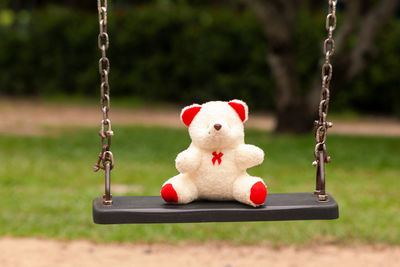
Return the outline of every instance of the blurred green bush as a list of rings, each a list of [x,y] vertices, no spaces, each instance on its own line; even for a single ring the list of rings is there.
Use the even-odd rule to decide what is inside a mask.
[[[274,82],[266,61],[267,44],[258,21],[250,11],[228,7],[199,7],[171,4],[152,4],[113,10],[109,18],[109,28],[111,44],[108,54],[111,61],[111,87],[113,96],[139,96],[145,100],[168,101],[179,103],[203,102],[212,99],[242,98],[255,109],[273,110],[274,106]],[[0,93],[11,95],[51,95],[60,94],[93,95],[98,94],[99,81],[97,64],[100,54],[97,48],[98,23],[96,14],[55,7],[14,14],[0,15]],[[379,57],[357,80],[351,83],[347,89],[338,91],[333,104],[337,109],[349,109],[353,106],[360,110],[391,112],[400,114],[399,76],[400,64],[400,21],[394,18],[377,41]],[[296,31],[297,62],[302,88],[307,90],[313,80],[321,55],[321,43],[324,35],[323,16],[304,11],[301,15]]]

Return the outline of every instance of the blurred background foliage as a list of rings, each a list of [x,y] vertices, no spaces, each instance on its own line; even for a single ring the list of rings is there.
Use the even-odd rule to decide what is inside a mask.
[[[108,54],[111,61],[111,80],[112,96],[135,96],[147,101],[165,101],[182,104],[218,99],[243,98],[253,109],[274,111],[275,84],[266,60],[268,45],[260,24],[253,12],[239,1],[232,0],[206,1],[161,0],[155,1],[112,1],[109,28],[111,44]],[[97,66],[99,55],[97,44],[98,25],[95,1],[17,1],[5,0],[0,7],[0,94],[14,96],[39,96],[64,95],[92,96],[97,94],[99,81]],[[333,110],[351,110],[367,113],[382,113],[400,116],[399,72],[400,68],[400,20],[398,15],[391,19],[378,36],[375,45],[376,59],[364,71],[334,95]],[[324,27],[325,15],[320,4],[312,8],[301,8],[297,21],[295,38],[297,67],[302,88],[308,89],[320,62],[322,51],[322,42],[326,34]]]

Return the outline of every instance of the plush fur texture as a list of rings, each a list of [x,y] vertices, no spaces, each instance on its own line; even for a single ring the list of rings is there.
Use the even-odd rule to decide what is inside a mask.
[[[261,164],[264,158],[264,152],[258,147],[244,143],[244,128],[243,124],[248,118],[248,107],[243,101],[233,100],[228,102],[216,101],[209,102],[202,105],[194,104],[183,109],[181,113],[181,121],[188,126],[190,136],[192,140],[189,148],[179,154],[176,159],[176,167],[180,174],[171,178],[164,183],[161,192],[163,199],[167,202],[185,204],[200,198],[212,200],[235,200],[255,207],[264,204],[267,194],[266,186],[261,178],[249,176],[245,169]]]

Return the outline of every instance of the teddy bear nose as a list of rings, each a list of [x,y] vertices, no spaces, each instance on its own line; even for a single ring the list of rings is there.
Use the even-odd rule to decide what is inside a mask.
[[[217,131],[221,129],[222,125],[220,124],[215,124],[214,127]]]

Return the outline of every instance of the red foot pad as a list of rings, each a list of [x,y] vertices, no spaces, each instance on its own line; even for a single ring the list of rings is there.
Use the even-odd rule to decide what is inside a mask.
[[[264,203],[266,199],[267,195],[267,189],[265,185],[260,181],[259,181],[252,186],[250,195],[250,199],[254,204],[259,205]]]
[[[175,203],[178,202],[178,196],[175,190],[172,185],[173,184],[167,184],[163,186],[161,190],[161,195],[163,199],[167,202],[171,202]]]

